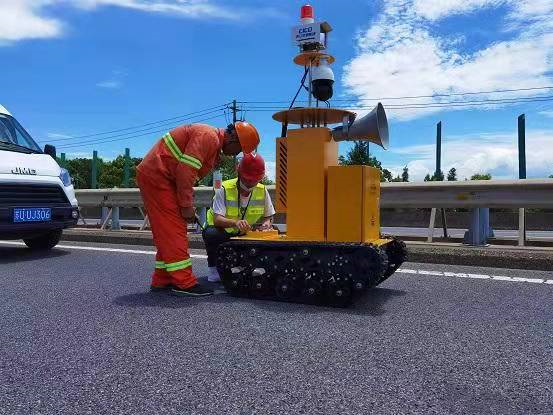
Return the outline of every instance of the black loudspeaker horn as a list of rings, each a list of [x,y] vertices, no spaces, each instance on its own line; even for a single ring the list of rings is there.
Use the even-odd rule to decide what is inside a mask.
[[[381,146],[386,150],[389,145],[389,132],[387,119],[384,108],[380,102],[376,107],[369,113],[363,117],[354,121],[344,122],[344,125],[337,127],[332,130],[332,136],[335,141],[353,141],[358,140],[365,141],[369,141]]]

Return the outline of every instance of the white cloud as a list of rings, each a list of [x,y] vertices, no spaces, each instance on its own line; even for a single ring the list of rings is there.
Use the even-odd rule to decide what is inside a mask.
[[[24,39],[50,38],[60,36],[63,32],[63,23],[57,19],[45,16],[42,12],[45,7],[51,4],[54,0],[3,0],[0,6],[1,10],[0,15],[0,45],[7,44]]]
[[[450,15],[472,11],[485,8],[494,7],[506,2],[506,0],[414,0],[413,4],[416,14],[430,20],[435,20]]]
[[[127,76],[127,71],[120,69],[112,70],[112,74],[110,78],[96,83],[97,87],[108,89],[120,89],[123,85],[123,78]]]
[[[361,99],[371,99],[375,97],[418,96],[537,87],[553,84],[553,32],[547,29],[553,20],[553,0],[539,0],[539,8],[533,1],[495,0],[386,0],[384,11],[369,28],[358,36],[358,55],[344,67],[343,83],[350,94]],[[475,12],[484,7],[497,7],[500,3],[510,6],[509,16],[504,16],[519,25],[511,39],[493,43],[479,50],[469,53],[463,52],[461,39],[455,33],[450,37],[440,37],[432,32],[433,22],[438,19],[460,13]],[[399,101],[384,101],[389,117],[401,120],[407,120],[442,111],[439,107],[425,107],[423,103],[440,102],[451,98],[412,99],[407,102],[421,107],[394,110]],[[455,101],[482,99],[515,98],[539,95],[541,91],[520,91],[507,94],[485,94],[476,96],[455,97]],[[482,110],[496,106],[479,106]],[[460,106],[456,108],[466,110],[467,106]]]
[[[265,161],[266,169],[266,176],[271,180],[274,182],[276,179],[276,162],[274,161]]]
[[[50,133],[50,132],[46,134],[48,138],[57,139],[65,139],[72,138],[73,136],[65,134],[57,133]]]
[[[458,179],[470,178],[474,173],[490,173],[496,179],[510,179],[518,177],[518,152],[516,131],[492,134],[472,134],[460,136],[453,136],[442,142],[442,169],[445,174],[453,167],[457,170]],[[547,177],[553,173],[553,130],[526,130],[526,159],[528,177]],[[411,159],[407,164],[411,180],[422,180],[427,173],[432,174],[435,169],[435,145],[429,144],[403,147],[391,150],[391,152]],[[391,170],[397,174],[403,166],[394,166]]]
[[[92,11],[102,7],[119,7],[147,13],[154,13],[186,18],[214,18],[230,20],[238,20],[247,17],[252,18],[259,15],[272,16],[281,15],[278,10],[271,8],[259,8],[252,10],[225,4],[222,0],[218,5],[212,0],[1,0],[0,27],[0,46],[10,45],[17,41],[36,38],[54,38],[63,35],[64,22],[48,15],[49,7],[59,5],[78,8],[88,11]]]
[[[95,85],[101,88],[112,89],[117,89],[121,88],[122,84],[120,81],[116,80],[108,80],[100,82],[99,82]]]
[[[546,111],[542,111],[537,114],[539,114],[546,117],[553,118],[553,110],[544,110]]]
[[[92,158],[92,152],[70,152],[66,153],[66,159],[86,158]]]
[[[232,10],[234,9],[215,5],[207,0],[152,0],[148,1],[142,0],[65,0],[73,3],[79,7],[86,9],[94,9],[98,7],[105,6],[123,7],[146,12],[161,13],[178,15],[192,18],[203,17],[209,17],[231,19],[236,19],[240,17],[239,13]]]

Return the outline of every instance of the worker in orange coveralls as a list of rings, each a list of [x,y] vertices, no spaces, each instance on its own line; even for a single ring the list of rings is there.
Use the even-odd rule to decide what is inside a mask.
[[[137,180],[151,226],[154,243],[157,249],[155,271],[152,276],[151,291],[171,290],[175,295],[204,296],[213,294],[212,290],[199,283],[192,271],[192,265],[188,250],[187,223],[193,223],[196,217],[193,200],[193,187],[197,180],[208,174],[218,163],[221,150],[226,155],[248,154],[255,150],[259,143],[259,135],[255,127],[247,122],[240,121],[230,125],[225,129],[216,128],[202,124],[196,124],[179,126],[168,133],[151,149],[137,168]]]

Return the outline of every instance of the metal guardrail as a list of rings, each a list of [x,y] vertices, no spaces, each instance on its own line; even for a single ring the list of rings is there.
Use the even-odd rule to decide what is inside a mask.
[[[553,208],[553,179],[525,179],[523,180],[463,181],[455,182],[392,183],[382,183],[381,207],[392,208],[497,208]]]
[[[408,183],[382,183],[380,206],[384,208],[477,208],[481,207],[490,208],[553,208],[553,179],[523,179],[525,180],[507,181],[498,180],[488,181],[436,182]],[[80,207],[143,207],[143,203],[138,189],[115,189],[87,189],[75,190]],[[196,187],[194,191],[195,204],[197,208],[210,207],[213,195],[212,187]],[[271,197],[275,198],[275,186],[268,186]]]
[[[474,244],[485,243],[489,225],[482,217],[481,208],[502,208],[519,209],[519,244],[523,246],[525,239],[525,229],[524,208],[553,208],[553,179],[526,179],[520,180],[462,181],[457,182],[381,183],[381,192],[380,207],[385,208],[432,208],[428,242],[432,241],[436,208],[464,208],[475,209],[471,228]],[[115,189],[84,189],[75,191],[81,208],[94,207],[109,208],[108,213],[102,222],[101,229],[105,228],[110,218],[118,223],[119,208],[128,207],[138,207],[145,218],[140,230],[144,230],[148,223],[139,189]],[[196,187],[194,191],[195,204],[205,215],[205,211],[211,204],[214,193],[212,187]],[[275,199],[275,186],[267,186],[271,197]]]

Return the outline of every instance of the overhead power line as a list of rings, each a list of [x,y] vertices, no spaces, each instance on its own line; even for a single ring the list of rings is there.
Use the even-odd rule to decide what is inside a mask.
[[[156,128],[162,125],[178,121],[182,121],[216,112],[227,108],[228,104],[222,104],[217,106],[212,107],[169,118],[138,125],[107,131],[63,138],[48,140],[48,142],[71,141],[79,140],[80,139],[94,137],[116,133],[124,131],[134,130],[142,127],[153,126],[149,128]],[[134,132],[141,132],[147,129],[142,129]]]
[[[385,104],[385,109],[392,109],[396,110],[407,109],[444,108],[467,107],[475,106],[488,105],[517,104],[535,102],[547,102],[553,100],[553,95],[549,96],[545,96],[532,98],[520,98],[491,100],[463,101],[434,102],[424,103],[400,104]],[[282,110],[282,107],[270,106],[251,106],[248,110],[261,112],[266,111],[275,111]],[[374,109],[374,106],[351,106],[341,104],[332,106],[335,108],[342,108],[356,110]]]
[[[149,135],[163,133],[167,132],[167,128],[155,131],[150,131],[145,133],[139,134],[131,134],[133,135],[126,134],[126,137],[120,137],[114,138],[117,136],[107,137],[103,137],[98,139],[76,143],[63,144],[58,147],[65,149],[69,148],[73,148],[86,147],[92,145],[108,143],[127,140]],[[224,117],[224,115],[221,111],[221,113],[213,116],[193,121],[197,123],[213,119],[220,117]]]
[[[160,124],[144,129],[136,130],[124,133],[101,137],[95,138],[91,140],[85,140],[81,141],[77,140],[67,144],[81,144],[94,142],[97,140],[109,139],[121,137],[136,137],[138,133],[142,133],[144,132],[148,133],[152,133],[157,129],[161,127],[171,128],[179,124],[182,120],[178,120],[179,122],[174,121],[170,123],[166,123]],[[222,111],[222,109],[219,109],[206,112],[198,115],[199,116],[203,116],[215,113],[216,112]],[[194,121],[191,116],[186,120]]]
[[[349,102],[354,101],[372,101],[391,100],[414,99],[426,98],[445,97],[458,96],[491,94],[498,93],[519,92],[530,91],[549,90],[553,89],[553,86],[544,86],[540,87],[526,88],[506,89],[487,91],[462,92],[458,93],[437,94],[429,95],[407,96],[386,97],[374,98],[362,98],[340,99],[333,99],[333,101]],[[288,103],[288,100],[283,100],[279,101],[237,101],[246,104],[261,104],[284,103]],[[304,100],[299,101],[300,102],[308,102]]]

